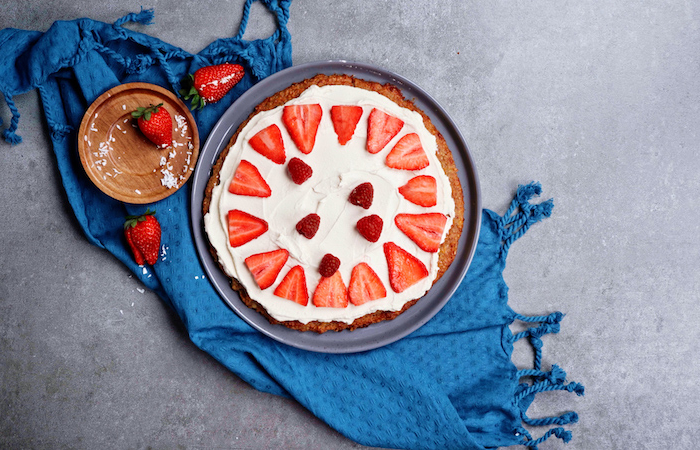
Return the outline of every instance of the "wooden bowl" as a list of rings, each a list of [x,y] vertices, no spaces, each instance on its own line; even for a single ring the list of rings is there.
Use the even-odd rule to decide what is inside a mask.
[[[81,123],[78,136],[78,149],[82,165],[88,176],[100,190],[111,197],[124,202],[135,204],[152,203],[167,197],[183,186],[194,170],[199,153],[200,145],[196,123],[187,106],[170,91],[159,86],[146,83],[127,83],[109,90],[96,99],[86,112]],[[168,111],[173,119],[173,144],[165,149],[160,149],[143,135],[131,115],[138,107],[160,104]]]

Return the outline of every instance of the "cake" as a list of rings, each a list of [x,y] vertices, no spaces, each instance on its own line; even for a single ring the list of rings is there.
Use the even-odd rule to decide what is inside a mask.
[[[396,86],[367,81],[347,75],[317,75],[278,92],[261,102],[237,130],[213,166],[203,201],[204,227],[212,255],[246,305],[264,315],[271,323],[297,330],[318,332],[350,330],[395,318],[421,299],[445,272],[455,258],[464,216],[463,195],[451,151],[426,114],[404,97]]]

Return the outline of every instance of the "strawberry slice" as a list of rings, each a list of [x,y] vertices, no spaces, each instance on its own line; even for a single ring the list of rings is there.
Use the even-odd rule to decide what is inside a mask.
[[[230,245],[233,247],[238,247],[260,236],[268,230],[268,226],[267,222],[259,218],[239,210],[232,210],[228,212],[228,232]]]
[[[403,126],[404,122],[400,119],[375,108],[370,113],[368,121],[367,140],[367,144],[366,148],[369,153],[375,154],[382,150],[387,144],[392,139],[397,135]]]
[[[320,122],[322,114],[322,107],[318,104],[311,104],[307,105],[289,105],[284,107],[282,118],[283,122],[293,141],[301,152],[308,155],[312,150],[314,146],[317,132]]]
[[[259,197],[267,197],[271,196],[271,189],[261,175],[258,169],[251,163],[245,160],[241,160],[236,170],[229,186],[229,192],[240,195]]]
[[[395,223],[399,229],[413,241],[423,250],[427,252],[437,252],[440,246],[445,226],[447,221],[447,217],[440,213],[427,213],[423,214],[398,214],[395,218]]]
[[[304,270],[301,265],[297,265],[288,272],[274,291],[274,295],[283,298],[293,301],[303,306],[307,306],[309,297]]]
[[[338,141],[341,145],[345,145],[352,137],[363,112],[362,106],[342,105],[336,105],[331,107],[331,117],[334,129],[338,137]]]
[[[429,165],[429,160],[421,144],[419,136],[415,133],[411,133],[402,137],[396,144],[386,157],[386,165],[389,167],[402,170],[417,170],[425,168]]]
[[[330,277],[322,277],[313,294],[312,303],[318,307],[324,307],[343,308],[348,306],[348,295],[346,287],[342,279],[341,272],[337,271]]]
[[[251,272],[260,289],[265,289],[269,287],[273,284],[287,260],[289,255],[288,251],[284,249],[279,249],[273,251],[251,255],[245,259],[245,263]]]
[[[355,266],[352,271],[348,290],[349,300],[353,305],[360,305],[370,301],[386,297],[387,292],[379,277],[369,265],[363,262]]]
[[[408,201],[417,205],[425,207],[431,207],[437,205],[437,185],[436,180],[434,177],[427,175],[421,175],[411,179],[404,185],[398,188],[401,195]]]
[[[275,124],[273,124],[260,131],[250,138],[249,143],[253,149],[277,164],[282,164],[286,161],[286,156],[280,128]]]
[[[388,266],[390,284],[395,293],[400,293],[429,275],[427,268],[420,260],[392,242],[386,242],[383,247]]]

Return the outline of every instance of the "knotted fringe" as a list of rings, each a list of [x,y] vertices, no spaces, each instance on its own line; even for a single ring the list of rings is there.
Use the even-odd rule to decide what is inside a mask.
[[[521,419],[523,423],[532,426],[564,425],[578,422],[578,415],[574,412],[568,412],[558,416],[536,419],[532,419],[527,416],[523,402],[530,401],[529,397],[533,396],[540,392],[553,391],[558,390],[572,392],[579,396],[584,395],[584,388],[581,384],[574,382],[566,383],[566,372],[554,364],[549,372],[541,371],[542,338],[545,334],[558,333],[560,329],[560,322],[564,316],[561,312],[556,312],[546,316],[525,316],[517,314],[513,318],[529,323],[538,323],[540,324],[512,336],[511,343],[527,337],[535,352],[534,368],[517,371],[518,378],[529,377],[533,379],[532,384],[521,383],[516,391],[514,402],[521,408]],[[515,431],[516,436],[524,436],[523,445],[538,450],[538,445],[553,435],[561,439],[566,443],[571,439],[571,433],[560,427],[551,429],[535,441],[524,427],[518,427]]]
[[[512,336],[511,343],[527,338],[534,351],[534,368],[517,371],[518,378],[527,377],[532,378],[532,383],[521,383],[516,390],[514,401],[521,411],[521,420],[524,425],[535,426],[565,425],[578,422],[578,415],[574,412],[568,412],[558,416],[532,419],[527,416],[526,410],[536,393],[550,391],[564,391],[573,392],[580,396],[584,394],[584,387],[577,382],[566,383],[566,372],[554,364],[549,372],[542,371],[542,337],[547,334],[560,332],[560,323],[564,316],[560,311],[542,316],[527,316],[516,314],[512,318],[534,325],[526,330]],[[500,257],[505,258],[511,244],[521,237],[534,224],[551,215],[553,207],[553,199],[534,205],[529,203],[530,199],[541,194],[542,188],[539,182],[531,182],[530,184],[518,186],[517,192],[506,213],[496,219],[500,238],[502,243]],[[535,440],[524,427],[520,426],[514,431],[516,436],[523,436],[522,445],[537,450],[539,445],[553,435],[568,443],[572,437],[571,432],[561,427],[552,428],[539,438]]]
[[[506,213],[500,219],[498,225],[500,237],[503,244],[501,250],[501,256],[505,257],[511,244],[519,238],[529,229],[531,225],[538,222],[544,218],[550,216],[553,208],[553,200],[550,199],[534,206],[528,202],[534,196],[539,196],[542,189],[540,183],[534,182],[529,183],[531,184],[519,186],[515,197]]]
[[[3,137],[9,144],[14,145],[18,144],[22,142],[21,136],[17,135],[16,132],[20,115],[18,110],[13,100],[11,95],[8,93],[4,93],[4,98],[7,105],[12,115],[10,122],[10,126],[3,131]]]

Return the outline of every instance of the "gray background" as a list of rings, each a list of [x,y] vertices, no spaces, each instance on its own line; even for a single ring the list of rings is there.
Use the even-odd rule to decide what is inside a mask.
[[[295,64],[328,59],[346,59],[375,64],[405,76],[427,90],[451,115],[468,141],[479,171],[484,207],[503,213],[518,184],[538,179],[544,186],[543,198],[555,198],[555,215],[533,228],[511,248],[505,278],[510,287],[510,305],[523,314],[566,312],[560,334],[545,337],[544,367],[559,363],[573,380],[586,384],[586,397],[557,393],[540,394],[530,411],[531,418],[577,410],[581,418],[566,449],[695,449],[700,436],[695,420],[700,403],[696,388],[700,381],[695,349],[698,341],[699,237],[698,195],[700,187],[697,126],[700,122],[700,4],[692,1],[440,1],[385,2],[297,0],[292,4],[290,22]],[[87,244],[63,196],[36,92],[16,97],[21,113],[19,146],[0,145],[0,230],[0,448],[358,448],[294,402],[253,390],[190,343],[178,319],[106,252]],[[213,7],[194,0],[155,0],[156,23],[136,28],[195,53],[214,39],[235,34],[241,15],[242,0],[220,1]],[[130,0],[115,4],[81,0],[4,2],[0,26],[45,31],[54,20],[86,17],[111,22],[142,4]],[[273,28],[272,18],[255,4],[246,38],[266,37]],[[514,361],[520,367],[530,367],[532,353],[518,344]],[[541,449],[563,448],[562,441],[551,439]],[[7,124],[10,112],[2,105],[0,115]]]

